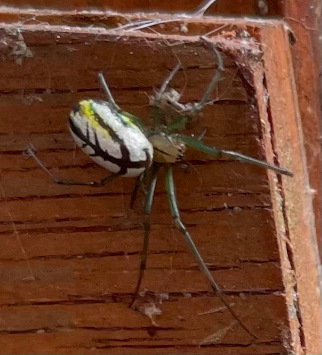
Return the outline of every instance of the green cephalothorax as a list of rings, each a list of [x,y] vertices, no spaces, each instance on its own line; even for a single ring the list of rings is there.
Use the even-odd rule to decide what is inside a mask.
[[[169,206],[175,226],[184,237],[200,268],[208,280],[214,292],[222,301],[233,317],[239,324],[251,337],[256,338],[251,331],[247,328],[227,301],[208,268],[180,217],[180,212],[177,204],[173,173],[173,166],[182,160],[187,147],[218,158],[223,155],[272,170],[277,173],[292,176],[291,172],[278,166],[235,152],[221,149],[202,143],[203,134],[198,137],[177,133],[182,131],[189,119],[188,110],[190,110],[190,116],[201,111],[205,105],[209,104],[210,96],[218,81],[223,68],[221,56],[214,43],[203,40],[211,47],[216,55],[218,68],[199,103],[191,103],[182,105],[170,100],[167,95],[167,87],[175,74],[180,68],[179,63],[165,80],[153,101],[154,111],[154,127],[147,128],[139,118],[122,110],[115,102],[103,75],[99,74],[101,85],[107,96],[108,102],[90,99],[80,101],[72,111],[69,120],[71,134],[79,146],[97,163],[113,173],[99,181],[82,182],[71,180],[65,180],[55,176],[45,167],[36,155],[32,146],[27,146],[27,152],[56,183],[72,185],[101,186],[121,175],[137,177],[131,200],[132,207],[140,185],[145,193],[144,220],[144,237],[139,276],[130,306],[134,305],[139,295],[139,291],[146,267],[146,261],[149,242],[150,228],[150,217],[157,180],[159,171],[163,168],[165,175],[165,188],[168,196]],[[173,107],[177,116],[169,120],[164,109],[165,104]]]
[[[85,153],[89,155],[94,161],[104,168],[116,174],[133,177],[138,176],[144,172],[151,165],[153,157],[153,147],[145,135],[137,125],[125,114],[119,113],[111,108],[109,103],[104,101],[88,99],[79,102],[70,113],[69,125],[72,136]]]

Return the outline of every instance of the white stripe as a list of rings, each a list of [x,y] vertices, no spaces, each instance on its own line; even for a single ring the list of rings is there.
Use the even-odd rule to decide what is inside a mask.
[[[72,136],[80,148],[96,163],[105,169],[109,170],[110,172],[117,173],[120,171],[120,167],[117,165],[109,161],[105,160],[99,156],[91,156],[89,155],[95,153],[93,149],[89,146],[87,144],[84,148],[83,146],[84,142],[70,130]]]
[[[106,105],[94,102],[93,105],[93,109],[96,111],[103,121],[105,123],[111,128],[124,143],[128,149],[130,156],[130,160],[133,162],[146,161],[146,155],[145,150],[147,150],[152,160],[153,154],[153,148],[151,144],[141,130],[138,129],[131,126],[126,126],[122,123],[114,112]]]
[[[98,134],[97,135],[97,139],[99,143],[102,150],[106,152],[110,155],[118,159],[122,159],[122,155],[119,142],[114,142],[112,138],[105,135],[102,130],[96,129],[91,125],[87,119],[82,116],[77,112],[72,118],[74,123],[83,133],[86,137],[87,127],[88,124],[89,134],[91,143],[95,145],[95,140],[94,133]]]

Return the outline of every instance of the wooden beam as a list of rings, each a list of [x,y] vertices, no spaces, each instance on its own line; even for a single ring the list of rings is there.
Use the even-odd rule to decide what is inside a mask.
[[[292,61],[294,67],[299,106],[304,136],[304,144],[309,172],[309,182],[313,199],[314,213],[318,239],[317,240],[319,246],[320,256],[322,259],[321,234],[321,78],[321,41],[320,37],[321,21],[321,2],[316,0],[302,2],[297,0],[293,1],[286,0],[283,4],[283,13],[285,20],[289,25],[296,39],[296,43],[291,47]]]
[[[55,9],[59,11],[66,11],[70,10],[77,13],[85,10],[96,11],[113,11],[125,13],[142,12],[149,13],[185,13],[187,14],[195,12],[201,6],[203,2],[199,0],[192,0],[188,1],[182,0],[173,1],[167,0],[161,2],[156,0],[133,0],[130,2],[121,2],[117,0],[111,0],[107,1],[103,0],[75,0],[71,2],[60,0],[51,1],[49,0],[2,0],[2,5],[23,9]],[[279,14],[280,8],[279,4],[281,0],[271,0],[265,4],[265,0],[260,2],[257,0],[234,0],[234,6],[231,6],[231,2],[226,0],[218,0],[210,6],[206,13],[208,15],[216,15],[269,16],[275,16]]]

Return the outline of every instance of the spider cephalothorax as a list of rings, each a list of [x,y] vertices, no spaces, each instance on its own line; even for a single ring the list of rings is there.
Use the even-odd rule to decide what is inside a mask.
[[[188,119],[186,115],[188,109],[194,114],[199,111],[208,103],[209,97],[218,81],[222,66],[222,59],[214,44],[210,43],[217,57],[218,68],[200,101],[183,105],[171,102],[166,98],[168,104],[173,106],[179,117],[174,117],[169,123],[164,114],[159,113],[163,108],[168,84],[179,69],[180,65],[175,68],[165,80],[153,101],[157,113],[154,117],[154,127],[146,127],[140,119],[133,115],[122,110],[115,102],[102,74],[98,74],[101,84],[108,98],[108,102],[89,99],[80,101],[76,107],[71,111],[69,123],[71,133],[78,145],[97,163],[111,172],[112,174],[98,182],[82,182],[62,179],[55,176],[46,168],[35,154],[32,146],[27,146],[27,151],[57,184],[100,186],[120,176],[138,177],[132,195],[131,206],[139,186],[144,183],[145,200],[144,213],[144,238],[139,277],[130,306],[134,304],[138,296],[141,283],[146,265],[146,261],[150,231],[150,219],[155,189],[160,169],[164,168],[165,176],[165,188],[168,196],[169,206],[175,225],[184,237],[200,268],[207,278],[213,290],[220,298],[235,319],[248,334],[254,337],[237,315],[227,301],[224,295],[214,279],[181,219],[176,197],[173,175],[173,165],[182,160],[187,146],[191,148],[216,157],[224,155],[269,169],[281,174],[292,176],[292,173],[285,169],[251,157],[233,151],[223,150],[203,143],[202,136],[196,137],[179,133],[184,127]]]
[[[154,150],[154,156],[153,160],[158,163],[175,163],[180,162],[183,158],[186,148],[185,144],[183,143],[178,134],[170,134],[168,135],[162,132],[152,133],[148,138],[152,145]]]

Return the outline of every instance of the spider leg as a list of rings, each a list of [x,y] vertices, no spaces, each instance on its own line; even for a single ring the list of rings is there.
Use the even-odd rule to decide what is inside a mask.
[[[164,80],[160,89],[156,95],[155,97],[155,101],[158,102],[161,100],[170,82],[181,67],[182,66],[180,62],[178,62],[178,64],[176,66],[169,74]]]
[[[155,189],[157,180],[157,176],[159,169],[159,165],[153,163],[151,178],[145,203],[144,212],[144,236],[142,253],[141,254],[140,269],[136,287],[129,307],[131,308],[135,302],[138,296],[139,291],[146,267],[147,254],[149,242],[150,226],[150,218],[152,207]]]
[[[175,188],[174,183],[173,176],[172,167],[168,165],[165,169],[166,187],[171,213],[175,223],[176,228],[182,233],[187,243],[198,263],[200,268],[204,273],[208,280],[209,280],[213,290],[227,308],[231,314],[245,331],[253,338],[257,339],[247,328],[242,322],[234,311],[229,304],[221,290],[213,278],[211,273],[205,263],[190,235],[190,234],[181,220],[179,211],[176,200]]]
[[[216,47],[216,44],[209,41],[206,37],[202,36],[199,38],[202,40],[210,46],[214,52],[216,56],[217,66],[215,73],[212,78],[210,83],[207,88],[203,96],[200,101],[193,106],[192,114],[193,113],[194,114],[200,112],[208,102],[213,91],[219,80],[224,69],[223,66],[223,60],[221,55]]]
[[[284,168],[274,165],[268,163],[233,151],[223,150],[218,148],[205,145],[199,138],[194,137],[186,135],[179,135],[180,139],[188,146],[192,148],[207,154],[218,157],[226,155],[233,157],[234,159],[250,163],[259,166],[275,171],[276,173],[283,174],[289,176],[293,176],[293,173]]]
[[[71,180],[63,179],[57,176],[50,172],[38,157],[37,157],[35,148],[30,144],[26,147],[26,148],[24,152],[25,156],[32,157],[35,161],[54,182],[58,184],[65,185],[79,185],[97,187],[103,186],[107,183],[115,179],[121,175],[118,174],[112,174],[106,177],[105,177],[99,181],[95,181],[85,182]]]
[[[147,129],[141,119],[134,115],[128,112],[121,109],[117,104],[114,99],[107,83],[104,77],[103,73],[99,73],[98,76],[100,84],[102,88],[108,99],[109,104],[111,109],[121,115],[125,116],[129,119],[135,124],[144,132]]]
[[[192,13],[192,16],[200,17],[204,16],[204,14],[213,3],[217,1],[215,0],[206,0],[196,11]]]
[[[100,84],[102,88],[108,99],[109,103],[114,110],[118,112],[119,111],[121,111],[121,109],[116,103],[113,97],[104,77],[103,73],[99,73],[98,76]]]
[[[131,211],[133,209],[135,201],[136,201],[138,189],[140,188],[142,181],[143,177],[143,173],[136,178],[134,186],[131,194],[130,207]]]
[[[152,100],[153,104],[153,115],[156,127],[159,127],[166,124],[165,119],[161,113],[160,110],[160,106],[162,106],[162,103],[163,97],[170,82],[181,67],[181,63],[179,61],[176,66],[169,74],[165,79],[162,84],[160,89]]]
[[[222,57],[220,53],[217,48],[216,44],[207,39],[205,36],[201,36],[200,39],[210,46],[214,52],[216,56],[217,67],[213,76],[204,94],[199,102],[195,103],[190,103],[182,104],[178,102],[180,96],[177,98],[168,99],[170,104],[182,115],[184,113],[189,113],[192,115],[199,113],[207,104],[211,103],[210,98],[211,95],[219,80],[224,69]],[[179,63],[172,71],[169,75],[164,81],[159,92],[157,94],[154,100],[155,105],[158,109],[162,103],[163,96],[165,96],[166,90],[169,84],[173,77],[180,68],[181,64]]]

